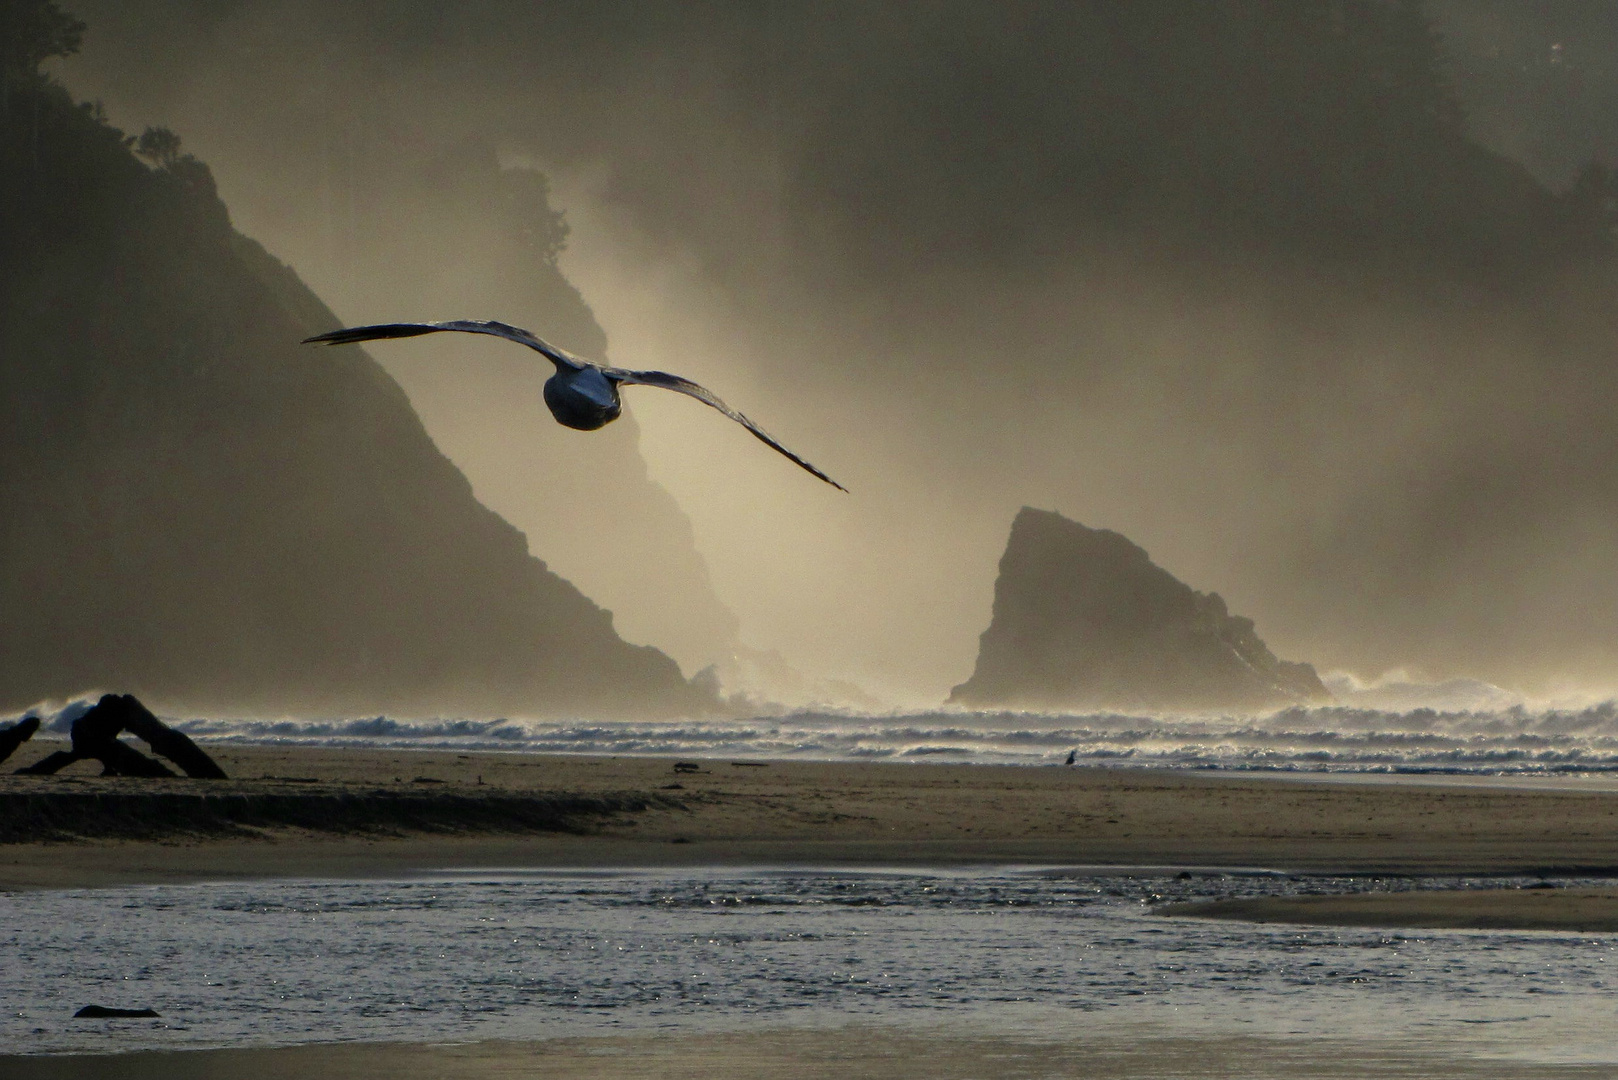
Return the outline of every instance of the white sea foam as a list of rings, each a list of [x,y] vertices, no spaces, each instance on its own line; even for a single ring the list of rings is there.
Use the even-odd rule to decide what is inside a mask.
[[[1375,708],[1353,704],[1285,709],[1263,717],[1164,716],[939,710],[883,714],[812,710],[752,718],[617,722],[596,720],[328,718],[170,718],[176,725],[204,742],[510,751],[558,753],[824,760],[893,760],[1028,764],[1056,764],[1073,751],[1081,764],[1246,770],[1511,774],[1618,772],[1618,701],[1581,707]],[[41,712],[48,730],[65,733],[84,704]],[[1476,686],[1455,691],[1477,696]]]

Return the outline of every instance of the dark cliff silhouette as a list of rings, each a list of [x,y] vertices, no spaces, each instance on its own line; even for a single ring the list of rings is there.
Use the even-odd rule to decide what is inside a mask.
[[[1522,162],[1553,188],[1562,188],[1590,159],[1618,160],[1618,110],[1612,107],[1618,91],[1618,21],[1609,5],[1581,0],[1428,0],[1425,6],[1442,33],[1450,76],[1467,113],[1469,131],[1483,143]]]
[[[953,691],[949,702],[968,706],[1132,710],[1257,710],[1331,699],[1310,664],[1279,661],[1257,636],[1252,620],[1231,615],[1218,593],[1198,593],[1152,562],[1146,552],[1115,531],[1091,529],[1054,513],[1025,507],[1016,517],[999,569],[991,625],[983,634],[974,676]]]
[[[663,653],[621,641],[607,613],[528,554],[522,534],[475,501],[467,481],[430,441],[398,385],[362,352],[309,351],[297,342],[338,322],[291,271],[232,228],[207,168],[160,134],[139,141],[152,166],[139,161],[122,135],[35,70],[8,57],[0,137],[0,558],[0,708],[116,684],[162,706],[199,710],[509,714],[689,712],[707,703]],[[71,52],[75,39],[44,52]]]

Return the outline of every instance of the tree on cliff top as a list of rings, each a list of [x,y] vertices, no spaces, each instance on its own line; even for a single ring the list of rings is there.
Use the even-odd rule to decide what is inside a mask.
[[[0,68],[8,88],[12,82],[37,78],[39,65],[49,58],[69,56],[79,51],[86,27],[84,23],[60,8],[51,0],[0,0]]]
[[[150,161],[160,168],[171,169],[180,158],[181,139],[176,133],[165,127],[147,127],[136,142],[134,148],[136,154]]]

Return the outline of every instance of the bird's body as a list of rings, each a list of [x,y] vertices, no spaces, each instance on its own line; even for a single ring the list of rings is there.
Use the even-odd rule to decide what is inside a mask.
[[[576,370],[559,370],[547,379],[543,386],[543,397],[554,418],[566,427],[583,431],[597,430],[619,417],[622,407],[617,386],[594,366]]]
[[[585,431],[596,430],[618,418],[622,409],[619,387],[624,384],[658,386],[696,398],[747,428],[756,437],[821,480],[846,492],[845,488],[804,459],[784,447],[759,426],[702,386],[681,377],[660,371],[636,371],[608,367],[585,360],[549,344],[528,331],[499,322],[465,321],[383,324],[337,330],[305,339],[305,343],[336,345],[449,331],[485,334],[505,338],[539,352],[554,364],[556,371],[543,383],[543,399],[555,419],[568,428]]]

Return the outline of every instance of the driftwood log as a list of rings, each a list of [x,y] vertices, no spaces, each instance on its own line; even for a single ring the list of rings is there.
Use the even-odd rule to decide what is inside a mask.
[[[225,772],[187,736],[163,723],[131,695],[108,694],[73,723],[71,730],[71,750],[55,752],[34,765],[17,771],[24,774],[49,775],[78,760],[93,759],[103,763],[103,776],[169,777],[177,775],[160,762],[117,738],[125,730],[146,742],[152,751],[176,765],[190,778],[225,779]]]
[[[3,762],[15,752],[18,747],[32,737],[40,728],[40,721],[35,717],[26,717],[10,727],[0,731],[0,762]]]

